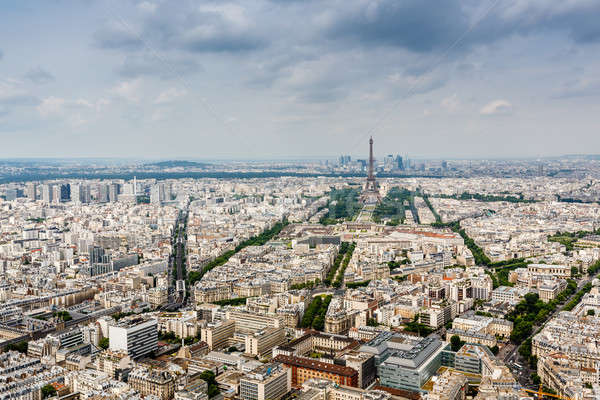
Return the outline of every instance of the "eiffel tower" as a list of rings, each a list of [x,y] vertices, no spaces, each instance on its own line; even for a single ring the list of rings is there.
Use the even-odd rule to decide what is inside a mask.
[[[381,201],[381,197],[379,193],[378,186],[374,173],[373,141],[372,136],[369,141],[370,150],[369,155],[369,163],[367,180],[361,195],[361,200],[363,204],[375,204]]]

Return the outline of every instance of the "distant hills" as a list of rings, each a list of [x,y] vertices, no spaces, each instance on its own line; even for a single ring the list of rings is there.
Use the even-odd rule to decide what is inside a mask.
[[[195,162],[183,160],[167,160],[169,161],[164,161],[152,163],[143,164],[148,167],[153,167],[162,169],[171,168],[205,168],[211,166],[211,164],[205,163]]]
[[[568,154],[563,156],[560,158],[572,159],[576,159],[595,160],[600,160],[600,155],[598,154]]]

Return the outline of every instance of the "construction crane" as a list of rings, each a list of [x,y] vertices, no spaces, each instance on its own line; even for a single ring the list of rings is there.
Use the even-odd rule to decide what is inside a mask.
[[[540,400],[545,396],[562,400],[573,400],[572,398],[546,392],[543,391],[543,386],[541,383],[538,390],[537,391],[530,389],[522,388],[522,390],[531,394],[536,395],[537,395],[538,400]]]

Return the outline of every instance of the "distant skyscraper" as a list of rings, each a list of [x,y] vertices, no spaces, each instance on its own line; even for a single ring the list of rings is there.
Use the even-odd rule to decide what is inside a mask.
[[[61,201],[68,201],[70,198],[70,184],[66,183],[68,184],[65,184],[61,185]]]
[[[109,188],[107,184],[98,184],[98,196],[97,200],[101,203],[105,203],[109,201]]]
[[[75,203],[79,203],[81,202],[80,191],[81,185],[79,184],[74,184],[72,185],[71,186],[71,190],[70,197],[71,201]]]
[[[61,185],[54,185],[52,188],[52,202],[55,203],[60,203],[61,201]]]
[[[37,195],[36,184],[32,182],[30,182],[26,184],[25,192],[25,196],[30,199],[35,201],[37,199]]]
[[[44,184],[42,187],[42,201],[48,204],[52,202],[53,197],[53,185],[51,184]]]
[[[349,155],[342,155],[341,157],[340,155],[339,161],[340,165],[346,165],[350,163],[351,161],[351,156]]]
[[[398,155],[396,158],[397,168],[400,170],[404,170],[403,158],[402,157]]]
[[[115,202],[118,200],[119,186],[119,185],[115,183],[111,183],[108,188],[108,193],[109,201],[111,202]]]
[[[394,158],[392,154],[388,155],[384,158],[384,168],[387,170],[393,169],[394,167]]]
[[[160,204],[164,201],[165,197],[164,185],[162,183],[160,184],[155,184],[151,189],[150,198],[150,202],[153,204]]]
[[[89,185],[79,184],[75,184],[71,186],[71,201],[77,203],[89,203],[91,200],[91,195]]]

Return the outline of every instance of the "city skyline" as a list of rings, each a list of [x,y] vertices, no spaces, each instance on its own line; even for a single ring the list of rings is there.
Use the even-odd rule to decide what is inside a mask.
[[[144,1],[70,3],[3,3],[0,30],[0,49],[0,131],[3,138],[0,158],[43,157],[102,157],[164,159],[286,159],[335,157],[340,154],[362,155],[369,136],[374,135],[380,148],[428,159],[528,158],[591,153],[600,143],[594,109],[600,90],[598,71],[600,30],[593,18],[600,10],[595,2],[577,1],[562,4],[531,2],[448,2],[435,9],[419,2],[276,2],[184,2],[173,8],[167,3]],[[295,21],[301,14],[306,22],[290,30],[286,21]]]

